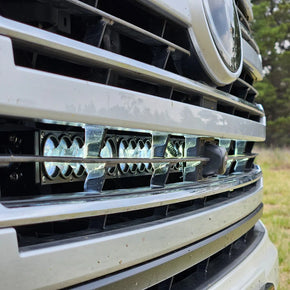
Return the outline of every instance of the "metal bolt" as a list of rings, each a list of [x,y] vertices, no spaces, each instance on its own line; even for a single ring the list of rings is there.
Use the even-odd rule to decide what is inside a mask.
[[[41,132],[41,138],[43,139],[45,135],[45,132]]]
[[[9,177],[11,181],[18,181],[19,177],[18,173],[14,172],[12,173],[11,173]]]
[[[42,182],[45,183],[46,183],[46,177],[44,176],[42,176]]]
[[[9,136],[9,142],[15,146],[17,148],[21,145],[22,141],[23,140],[18,137],[14,135],[10,135],[12,136]]]
[[[12,136],[9,136],[9,141],[12,143],[17,144],[15,143],[20,143],[21,141],[22,140],[18,139],[18,137],[14,135],[10,135]]]

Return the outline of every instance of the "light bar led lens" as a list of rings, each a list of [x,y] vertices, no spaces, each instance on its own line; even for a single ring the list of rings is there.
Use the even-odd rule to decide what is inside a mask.
[[[57,148],[56,147],[56,152],[57,156],[68,157],[66,156],[71,156],[69,148],[70,146],[68,139],[64,138],[61,138],[61,139]],[[71,167],[70,166],[68,163],[57,163],[58,168],[59,168],[61,173],[63,177],[68,177],[70,174]]]
[[[100,158],[136,158],[140,159],[144,158],[151,159],[151,144],[150,140],[141,138],[130,138],[126,137],[118,140],[119,142],[112,137],[108,137],[106,140],[104,145],[100,152]],[[75,157],[84,158],[84,142],[82,138],[78,136],[72,137],[69,135],[61,135],[57,134],[57,136],[51,134],[46,137],[43,147],[43,156],[70,157]],[[74,162],[70,163],[64,162],[44,162],[44,172],[47,177],[52,180],[59,176],[65,179],[73,180],[73,176],[77,178],[81,177],[85,172],[85,164]],[[108,175],[116,175],[117,167],[122,174],[132,174],[143,173],[146,169],[147,173],[152,171],[152,164],[140,162],[141,163],[121,163],[117,166],[113,166],[106,169]]]
[[[129,158],[127,150],[128,146],[128,142],[125,140],[121,140],[120,145],[119,143],[118,154],[119,158]],[[128,172],[128,165],[125,163],[120,163],[119,166],[122,173],[124,173]]]
[[[70,156],[75,157],[83,157],[84,153],[83,145],[83,141],[79,137],[75,137],[70,148]],[[71,166],[73,169],[73,171],[74,175],[78,177],[82,175],[85,169],[84,168],[82,164],[78,163],[72,163]]]
[[[43,155],[46,156],[58,156],[56,155],[56,151],[58,140],[53,136],[49,136],[46,140],[44,144],[43,151]],[[51,162],[45,162],[44,165],[45,170],[48,178],[52,179],[53,178],[57,176],[59,170],[55,163]]]
[[[64,136],[60,137],[60,139],[53,135],[49,135],[46,139],[43,146],[43,156],[70,157],[83,157],[83,142],[81,138],[77,136],[71,140],[68,136]],[[50,162],[45,162],[44,167],[46,176],[50,179],[54,179],[60,174],[65,179],[69,177],[73,172],[76,177],[82,176],[85,170],[81,163],[72,163]]]

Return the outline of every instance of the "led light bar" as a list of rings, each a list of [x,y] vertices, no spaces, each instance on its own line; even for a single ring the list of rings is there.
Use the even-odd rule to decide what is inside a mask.
[[[54,156],[56,147],[57,149],[58,140],[53,136],[48,136],[44,144],[43,153],[44,156]],[[44,168],[46,172],[47,177],[51,179],[55,178],[58,174],[59,173],[59,169],[55,163],[49,162],[45,162],[44,164]]]
[[[115,145],[112,139],[107,139],[103,148],[102,149],[100,153],[100,157],[105,158],[111,158],[115,157],[116,153],[116,150]],[[115,173],[116,169],[116,167],[111,167],[107,169],[107,171],[109,175],[113,175]]]
[[[43,156],[52,157],[82,157],[84,148],[83,149],[84,143],[81,138],[77,136],[72,139],[65,135],[58,137],[51,134],[46,137],[44,142],[43,149]],[[73,173],[77,177],[81,177],[85,171],[83,166],[79,163],[54,162],[53,162],[44,162],[44,168],[45,174],[51,181],[60,175],[64,179],[68,179]]]

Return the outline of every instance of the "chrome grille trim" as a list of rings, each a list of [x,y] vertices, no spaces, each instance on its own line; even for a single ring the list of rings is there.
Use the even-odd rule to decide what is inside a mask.
[[[253,99],[253,103],[255,100],[255,98],[257,98],[259,94],[257,90],[251,85],[247,82],[242,79],[239,78],[235,81],[239,84],[242,85],[242,86],[247,88],[247,94],[245,98],[247,101],[250,95],[251,96],[250,99]]]
[[[257,44],[251,35],[243,25],[241,25],[242,34],[244,39],[253,47],[255,51],[259,54],[260,52],[259,48]]]
[[[252,5],[250,0],[236,0],[237,4],[240,8],[243,13],[247,19],[249,21],[253,21],[254,17],[253,14]]]
[[[3,200],[0,206],[0,212],[1,216],[0,227],[15,226],[68,219],[85,217],[97,215],[112,214],[124,211],[130,211],[155,207],[211,196],[222,192],[231,191],[261,181],[262,172],[258,169],[245,173],[234,174],[228,177],[220,177],[212,180],[200,182],[189,182],[180,184],[168,185],[164,190],[137,189],[108,191],[106,194],[80,193],[57,195],[49,195],[36,197],[24,200],[7,201]]]
[[[182,6],[182,8],[184,8],[182,12],[175,8],[171,7],[167,5],[166,0],[136,0],[149,8],[163,15],[185,27],[190,27],[191,25],[191,16],[189,12],[186,11],[188,11],[188,6],[187,1],[183,1]],[[185,15],[184,10],[188,13]]]
[[[18,156],[14,155],[10,155],[2,156],[0,154],[0,164],[4,163],[17,163],[48,162],[75,163],[81,163],[106,164],[106,166],[110,166],[115,165],[122,163],[167,163],[172,164],[180,162],[191,162],[196,161],[205,162],[209,161],[209,158],[199,157],[171,158],[87,158],[69,157],[47,156],[32,156],[34,155],[28,156],[22,155]]]
[[[19,163],[42,162],[51,162],[72,163],[76,162],[77,163],[85,163],[106,164],[106,166],[110,166],[115,165],[122,163],[167,163],[190,162],[196,161],[205,162],[209,161],[209,158],[201,157],[188,157],[182,158],[184,157],[176,158],[87,158],[69,157],[47,156],[28,156],[22,155],[18,156],[14,155],[8,155],[2,156],[0,154],[0,164],[5,163]],[[228,160],[238,160],[248,158],[253,158],[257,156],[257,154],[251,154],[249,155],[232,155],[227,157]]]
[[[229,85],[222,87],[219,88],[222,90],[228,92],[231,94],[235,95],[240,98],[252,103],[255,103],[255,100],[259,93],[258,92],[252,85],[253,81],[251,76],[251,72],[248,72],[246,67],[244,67],[246,76],[245,75],[246,80],[245,80],[241,78],[237,78],[236,81]]]
[[[149,287],[174,276],[183,271],[199,263],[203,260],[208,259],[210,264],[212,255],[228,246],[250,230],[262,215],[261,208],[259,207],[247,217],[225,230],[195,244],[158,259],[152,261],[143,265],[137,266],[136,268],[111,275],[108,277],[102,278],[98,280],[89,281],[77,286],[71,288],[75,290],[100,289],[133,289],[137,282],[140,288],[144,289]],[[256,236],[254,240],[240,256],[238,261],[235,260],[227,267],[228,271],[224,271],[224,267],[215,271],[222,274],[215,276],[218,277],[224,276],[229,270],[233,268],[244,259],[252,252],[264,236],[265,232],[260,223],[257,223],[254,230],[256,232]],[[212,280],[210,284],[214,283]],[[171,289],[169,287],[164,289]],[[206,267],[202,267],[206,270]]]
[[[118,129],[121,121],[125,129],[126,128],[150,131],[155,131],[218,137],[225,138],[256,141],[263,141],[265,137],[265,124],[256,122],[243,118],[239,118],[239,124],[236,116],[182,103],[145,94],[104,85],[51,74],[15,66],[13,62],[12,44],[10,38],[0,37],[3,53],[0,57],[2,65],[0,69],[2,76],[1,81],[4,94],[12,97],[1,100],[0,113],[3,115],[32,118],[40,120],[64,121],[65,125],[71,122],[78,124],[97,124]],[[189,88],[219,97],[228,102],[227,94],[220,94],[219,91],[159,69],[149,66],[150,70],[149,74],[161,78],[168,79],[177,84],[181,80]],[[245,104],[243,100],[239,100],[239,107],[245,108],[249,111],[264,116],[264,112]],[[109,56],[118,61],[123,58],[118,55],[98,50],[107,61]],[[142,70],[137,68],[135,74]],[[103,98],[95,98],[100,94]],[[19,83],[16,89],[15,82]],[[58,102],[61,96],[62,102]],[[212,123],[210,128],[208,122]],[[88,107],[83,104],[90,104]],[[158,73],[154,74],[155,69]],[[35,101],[41,99],[41,102]]]
[[[239,17],[240,19],[240,21],[244,27],[248,32],[250,35],[251,33],[251,29],[249,24],[245,16],[239,8],[237,8]]]
[[[254,158],[259,154],[254,153],[253,154],[237,155],[229,155],[227,158],[227,160],[240,160],[252,158]]]
[[[30,46],[34,46],[40,49],[44,49],[58,55],[63,56],[82,63],[87,63],[99,65],[120,71],[130,75],[137,75],[146,80],[157,82],[160,84],[167,85],[188,93],[197,93],[212,97],[217,100],[230,104],[238,108],[244,109],[251,113],[261,116],[265,114],[256,106],[248,102],[243,101],[236,97],[200,83],[150,65],[113,53],[73,40],[45,31],[33,27],[0,17],[0,33],[20,42],[24,42]]]
[[[261,57],[249,43],[243,39],[242,45],[243,43],[244,57],[244,64],[251,72],[254,77],[255,77],[257,81],[259,81],[263,79],[263,71]]]

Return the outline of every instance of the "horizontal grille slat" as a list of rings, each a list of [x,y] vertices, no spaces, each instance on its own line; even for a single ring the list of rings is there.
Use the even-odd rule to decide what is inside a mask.
[[[153,290],[162,289],[169,289],[173,286],[177,289],[185,289],[178,286],[187,278],[194,278],[189,285],[184,285],[190,290],[194,284],[194,289],[205,289],[209,283],[214,283],[216,279],[222,277],[239,264],[254,250],[266,233],[260,223],[256,223],[261,215],[261,208],[259,208],[244,219],[233,225],[229,228],[194,244],[159,258],[125,271],[121,271],[99,279],[92,280],[79,284],[71,289],[84,290],[89,288],[116,289],[122,289],[128,287],[133,288],[137,281],[140,288]],[[221,266],[215,267],[220,262]]]
[[[259,48],[252,36],[252,32],[251,27],[248,21],[247,16],[249,15],[245,15],[244,12],[241,11],[241,9],[237,8],[238,9],[238,13],[240,20],[241,29],[243,38],[247,40],[249,44],[253,47],[258,54],[260,53]]]
[[[241,24],[241,29],[243,38],[253,47],[258,54],[260,53],[260,52],[259,48],[257,44],[251,35],[249,31],[245,28],[243,24]]]
[[[264,113],[256,106],[248,102],[231,95],[209,87],[200,83],[157,68],[134,60],[129,60],[125,57],[121,56],[84,44],[44,31],[22,24],[17,23],[13,21],[1,18],[0,33],[9,36],[18,41],[27,43],[36,47],[41,50],[45,48],[45,51],[50,51],[54,54],[58,54],[69,58],[84,64],[87,63],[99,65],[118,71],[121,71],[131,76],[136,75],[144,80],[152,81],[156,84],[164,85],[172,87],[178,91],[180,90],[187,94],[200,94],[209,96],[217,100],[221,101],[259,116],[264,116]]]
[[[210,211],[216,218],[217,212],[224,210],[232,211],[226,222],[217,222],[212,227],[221,229],[247,215],[259,205],[260,188],[260,184],[253,183],[252,185],[246,187],[247,191],[242,188],[235,190],[229,194],[218,194],[202,200],[197,199],[192,202],[180,204],[176,203],[171,205],[172,208],[163,213],[157,210],[160,208],[153,208],[145,210],[139,210],[131,212],[125,211],[119,214],[110,215],[106,215],[105,221],[94,216],[84,219],[63,220],[53,223],[45,223],[16,227],[16,230],[19,236],[19,246],[22,251],[31,250],[25,248],[28,246],[43,247],[54,246],[53,242],[63,241],[67,243],[76,241],[73,239],[81,239],[82,237],[101,238],[105,236],[121,233],[125,230],[128,231],[133,231],[138,229],[146,232],[146,227],[153,227],[158,224],[160,226],[164,221],[166,228],[166,222],[171,223],[175,220],[182,225],[182,218],[186,223],[191,219],[199,218],[206,220],[207,216],[211,216]],[[236,209],[238,205],[241,208],[239,214],[234,214],[234,208]]]
[[[253,21],[253,12],[251,0],[235,0],[236,4],[239,8],[240,10],[248,21]]]
[[[168,46],[188,55],[190,55],[190,51],[183,48],[161,37],[143,29],[123,20],[91,6],[77,0],[65,0],[64,3],[73,5],[77,9],[75,13],[80,13],[80,9],[93,15],[101,16],[112,21],[109,25],[114,26],[121,31],[126,32],[126,34],[134,38],[138,38],[138,41],[153,45],[164,45]]]
[[[258,91],[250,84],[253,82],[251,76],[248,80],[248,75],[246,72],[245,77],[246,80],[239,78],[236,81],[229,85],[222,87],[220,87],[221,90],[229,93],[247,101],[247,102],[254,103],[258,95]]]
[[[108,191],[104,194],[92,193],[80,193],[47,195],[36,197],[27,197],[26,199],[6,200],[2,200],[3,205],[0,209],[2,218],[0,224],[1,227],[17,225],[32,224],[41,222],[56,221],[66,219],[71,219],[77,215],[79,218],[100,215],[113,214],[123,212],[126,208],[126,212],[140,209],[144,209],[163,206],[213,196],[225,192],[229,192],[243,187],[250,186],[261,178],[261,170],[253,170],[246,173],[236,173],[227,177],[222,176],[211,180],[206,180],[202,182],[191,182],[179,184],[170,184],[164,189],[137,189]]]
[[[258,95],[258,91],[251,85],[247,82],[240,78],[238,78],[237,81],[238,83],[242,84],[242,85],[247,87],[252,94],[255,94],[255,97],[259,96]]]
[[[251,29],[249,24],[245,16],[242,11],[238,8],[238,12],[239,16],[241,22],[249,33],[251,34]]]
[[[253,154],[237,155],[230,155],[226,158],[229,160],[240,160],[252,158],[255,158],[258,154],[253,153]]]
[[[249,71],[252,76],[253,76],[255,80],[259,81],[263,79],[263,70],[262,65],[261,58],[255,49],[251,45],[251,44],[244,39],[243,40],[242,45],[243,43],[244,57],[244,70],[245,70]]]
[[[178,102],[130,91],[117,89],[109,86],[82,81],[46,73],[40,73],[33,70],[16,67],[13,62],[12,47],[10,40],[2,36],[2,48],[5,53],[5,57],[1,57],[3,75],[2,82],[6,84],[5,89],[6,94],[14,97],[9,100],[2,100],[0,110],[3,115],[40,119],[45,123],[63,124],[77,126],[86,123],[104,125],[119,128],[121,120],[126,127],[135,130],[147,130],[175,133],[189,134],[255,141],[263,140],[265,136],[264,131],[265,124],[239,118],[239,124],[235,116]],[[185,81],[187,86],[208,94],[212,92],[219,96],[218,91],[178,76],[160,70],[164,73],[160,77],[167,78],[169,74],[171,80],[177,83]],[[70,113],[72,108],[64,104],[72,104],[75,109],[74,114]],[[210,128],[202,120],[212,120]],[[39,99],[44,100],[44,103],[34,102]],[[10,72],[15,76],[12,80],[9,76]],[[108,112],[108,103],[113,107]],[[159,69],[150,67],[153,71],[157,70],[161,73]],[[34,86],[34,90],[30,91],[30,85]],[[84,103],[91,104],[85,108]],[[17,88],[12,84],[19,83]],[[104,96],[98,99],[94,96]],[[263,116],[262,110],[258,112]],[[230,127],[224,126],[231,123]],[[58,102],[61,96],[62,102]],[[80,91],[82,96],[80,99]],[[113,110],[115,114],[111,114]]]
[[[116,165],[122,163],[167,163],[172,164],[180,162],[192,162],[196,161],[205,162],[209,161],[209,158],[202,157],[174,158],[83,158],[73,157],[41,156],[17,156],[13,155],[7,156],[0,156],[0,164],[5,163],[21,163],[42,162],[40,163],[47,162],[76,163],[86,163],[105,164],[108,166]]]

